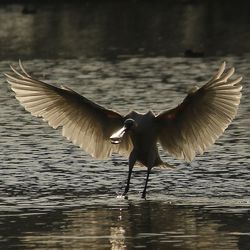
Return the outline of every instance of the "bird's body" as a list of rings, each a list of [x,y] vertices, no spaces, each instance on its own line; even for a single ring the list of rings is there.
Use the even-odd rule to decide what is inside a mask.
[[[192,89],[181,104],[175,108],[164,111],[156,115],[150,111],[144,114],[133,111],[126,115],[122,115],[115,111],[102,107],[67,87],[57,87],[32,78],[25,70],[19,61],[21,73],[11,67],[16,76],[5,74],[17,98],[24,107],[28,111],[34,116],[41,117],[54,128],[62,127],[62,134],[78,146],[94,157],[102,159],[111,156],[115,152],[129,157],[129,169],[127,183],[124,194],[128,192],[132,170],[136,160],[147,167],[147,176],[142,196],[146,197],[146,190],[150,172],[153,167],[164,163],[159,156],[157,142],[171,155],[189,162],[193,160],[197,153],[202,154],[224,131],[235,116],[240,102],[242,86],[240,84],[242,76],[231,81],[230,77],[234,74],[234,68],[229,69],[225,74],[225,63],[223,63],[214,77],[201,87]]]
[[[128,132],[130,136],[131,140],[133,144],[133,148],[132,152],[135,156],[137,161],[138,161],[148,168],[151,168],[158,165],[162,163],[158,152],[157,141],[157,125],[155,122],[155,115],[150,111],[144,114],[138,113],[134,111],[130,113],[125,117],[132,119],[136,122],[137,126],[132,130]],[[144,144],[144,147],[140,146]]]

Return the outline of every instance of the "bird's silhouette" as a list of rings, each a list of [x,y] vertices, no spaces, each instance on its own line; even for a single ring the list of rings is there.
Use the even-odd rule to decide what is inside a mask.
[[[147,185],[151,169],[155,166],[164,164],[159,155],[157,145],[158,141],[167,152],[177,158],[188,162],[192,161],[197,153],[202,154],[223,133],[235,116],[240,102],[242,87],[240,83],[243,78],[230,79],[234,72],[234,67],[225,72],[226,65],[224,61],[218,71],[206,84],[199,88],[197,87],[190,91],[181,104],[170,110],[163,111],[157,115],[150,111],[144,114],[133,111],[125,115],[103,107],[81,95],[69,88],[64,86],[58,87],[35,79],[28,74],[19,60],[20,72],[11,66],[14,75],[5,74],[8,82],[22,106],[34,116],[41,117],[53,128],[62,127],[62,134],[75,144],[94,157],[102,159],[110,156],[115,152],[129,157],[129,169],[127,183],[123,195],[126,195],[129,190],[130,178],[134,164],[138,161],[148,169],[144,188],[142,193],[142,197],[146,196]]]

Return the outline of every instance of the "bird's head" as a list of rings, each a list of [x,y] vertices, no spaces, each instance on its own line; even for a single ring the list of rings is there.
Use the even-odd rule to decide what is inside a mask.
[[[126,132],[128,132],[134,130],[136,128],[137,124],[134,119],[129,118],[125,120],[122,128],[117,131],[111,135],[110,139],[112,144],[119,144],[121,142],[122,138]]]

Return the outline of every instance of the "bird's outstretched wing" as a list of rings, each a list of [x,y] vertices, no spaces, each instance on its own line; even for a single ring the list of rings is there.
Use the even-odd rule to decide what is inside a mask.
[[[232,80],[230,78],[234,73],[234,68],[229,69],[225,74],[224,72],[226,64],[224,62],[220,67],[216,75],[202,87],[189,93],[181,104],[175,108],[167,111],[162,112],[155,118],[159,127],[159,131],[158,138],[163,148],[176,157],[191,162],[197,153],[202,154],[209,146],[213,144],[218,137],[223,133],[235,116],[240,102],[242,85],[240,84],[242,77]]]
[[[124,117],[115,111],[107,109],[89,100],[67,87],[57,87],[32,78],[25,70],[20,60],[19,63],[21,72],[19,72],[11,66],[11,68],[15,75],[5,74],[8,82],[11,86],[12,90],[16,93],[16,99],[18,99],[22,106],[33,115],[38,117],[42,117],[51,127],[55,128],[62,127],[62,134],[70,140],[76,145],[81,147],[85,151],[94,157],[102,159],[108,157],[114,152],[120,153],[126,155],[130,154],[131,148],[131,142],[129,137],[124,138],[121,144],[117,145],[111,144],[109,137],[118,129],[123,125]]]

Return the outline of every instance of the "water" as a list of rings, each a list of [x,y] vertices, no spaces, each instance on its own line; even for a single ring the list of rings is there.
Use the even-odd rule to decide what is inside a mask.
[[[92,0],[70,1],[66,0],[56,1],[33,1],[4,0],[0,2],[18,2],[18,4],[0,4],[0,58],[23,58],[29,59],[40,58],[77,58],[81,56],[117,58],[126,55],[159,56],[179,56],[195,54],[209,56],[244,55],[250,52],[250,30],[249,26],[250,20],[249,12],[250,4],[248,0],[230,1],[225,5],[224,1],[210,0],[178,0],[139,1],[134,0],[118,1],[112,0],[106,1]]]
[[[110,160],[100,161],[92,158],[61,136],[60,130],[54,130],[41,120],[32,116],[21,108],[6,83],[3,76],[0,76],[0,167],[0,243],[1,249],[175,249],[250,249],[250,151],[249,112],[250,108],[249,95],[249,63],[246,57],[240,57],[193,59],[157,57],[146,58],[133,57],[112,61],[88,58],[69,60],[31,60],[23,62],[32,75],[47,82],[67,85],[80,93],[106,107],[113,108],[122,113],[135,109],[139,111],[153,110],[157,112],[164,109],[173,107],[180,103],[192,85],[197,82],[204,83],[225,59],[229,65],[234,65],[238,74],[244,75],[243,97],[237,117],[222,137],[203,156],[199,156],[190,164],[179,161],[160,151],[163,159],[172,164],[176,164],[176,168],[170,170],[155,168],[152,173],[148,189],[148,199],[143,201],[140,197],[146,175],[145,168],[136,167],[132,177],[131,189],[127,200],[117,198],[124,188],[127,172],[127,159],[114,155]],[[11,61],[0,61],[0,72],[9,72],[8,65]]]

